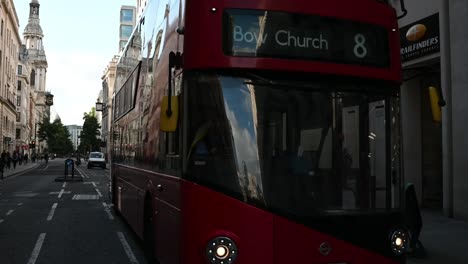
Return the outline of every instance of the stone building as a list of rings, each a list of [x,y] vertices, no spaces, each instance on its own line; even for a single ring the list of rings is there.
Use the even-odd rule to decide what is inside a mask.
[[[443,211],[446,216],[468,220],[468,164],[467,160],[468,138],[465,133],[468,129],[468,105],[466,101],[468,97],[468,68],[466,48],[468,44],[468,36],[464,25],[468,24],[468,0],[408,0],[404,2],[408,14],[399,20],[404,81],[401,88],[404,173],[406,180],[415,184],[419,201],[423,208]],[[401,15],[399,0],[392,0]]]
[[[48,117],[50,109],[45,103],[46,87],[46,78],[48,65],[43,43],[44,34],[40,25],[40,5],[38,0],[31,0],[30,5],[30,9],[28,23],[25,28],[23,34],[23,39],[29,56],[30,78],[30,82],[29,80],[31,90],[34,91],[34,105],[31,106],[33,110],[32,117],[34,127],[32,129],[34,132],[31,138],[38,139],[36,134],[40,124],[44,117]],[[41,142],[37,141],[36,151],[42,151],[46,146],[46,142]]]
[[[19,26],[19,22],[13,0],[2,0],[0,6],[0,93],[0,132],[1,136],[0,143],[0,149],[12,152],[15,147],[15,123],[17,119],[16,102],[17,81],[18,53],[21,43],[21,39],[18,30]]]
[[[116,65],[120,56],[115,55],[112,59],[109,64],[106,68],[101,78],[102,80],[102,98],[103,106],[102,110],[101,133],[101,139],[103,142],[103,146],[101,150],[108,158],[110,155],[110,150],[108,147],[111,141],[111,136],[110,134],[112,122],[111,118],[112,116],[111,108],[112,110],[112,98],[114,91],[114,87],[116,72]]]
[[[102,109],[96,109],[102,113],[100,114],[101,120],[101,139],[103,143],[101,151],[105,153],[106,157],[110,157],[110,152],[109,145],[111,141],[111,133],[110,135],[112,120],[112,101],[114,93],[118,87],[114,87],[118,72],[116,65],[121,55],[115,55],[109,63],[104,72],[101,78],[102,82],[102,89],[99,94],[98,100],[102,101]],[[132,6],[128,6],[122,5],[120,11],[119,40],[119,52],[121,53],[127,42],[132,32],[136,22],[136,8]]]
[[[31,106],[35,105],[34,93],[30,90],[29,83],[30,72],[29,67],[28,55],[25,44],[20,46],[17,74],[18,78],[16,100],[16,110],[17,114],[16,121],[16,149],[24,153],[29,153],[29,145],[31,142],[34,125],[32,117],[33,113]]]

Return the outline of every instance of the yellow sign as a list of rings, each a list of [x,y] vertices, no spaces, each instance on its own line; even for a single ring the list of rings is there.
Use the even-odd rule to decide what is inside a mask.
[[[441,108],[439,104],[439,96],[438,91],[436,87],[430,86],[429,89],[429,93],[431,108],[433,119],[436,122],[441,122]]]

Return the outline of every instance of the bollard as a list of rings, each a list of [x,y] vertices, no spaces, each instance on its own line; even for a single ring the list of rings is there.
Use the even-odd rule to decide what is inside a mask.
[[[68,174],[70,168],[71,171],[71,175],[73,179],[74,177],[74,163],[73,159],[66,159],[65,162],[65,173],[64,171],[65,181]]]

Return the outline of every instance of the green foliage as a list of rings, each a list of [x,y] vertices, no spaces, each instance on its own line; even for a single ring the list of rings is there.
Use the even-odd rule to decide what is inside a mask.
[[[83,153],[94,151],[99,151],[100,149],[101,140],[99,139],[100,133],[100,126],[96,117],[96,114],[93,108],[90,113],[84,113],[83,119],[84,121],[82,130],[80,136],[80,144],[78,148],[78,152]]]
[[[68,130],[62,123],[60,118],[56,118],[52,124],[47,117],[42,120],[44,121],[39,125],[38,133],[39,141],[47,140],[48,150],[51,153],[55,153],[61,155],[70,154],[73,150],[73,145],[70,139],[70,135]]]

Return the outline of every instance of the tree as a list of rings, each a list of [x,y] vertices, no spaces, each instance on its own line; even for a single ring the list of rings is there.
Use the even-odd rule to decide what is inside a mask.
[[[77,150],[81,153],[84,153],[94,151],[99,151],[100,149],[101,140],[99,139],[100,133],[100,126],[96,117],[96,113],[93,108],[90,113],[84,113],[83,119],[84,121],[82,130],[80,136],[80,144]]]
[[[51,132],[51,124],[48,116],[44,116],[42,123],[39,123],[39,127],[37,133],[39,142],[40,141],[46,141],[53,135]]]
[[[48,148],[48,152],[55,153],[61,155],[70,154],[73,150],[73,145],[71,141],[69,132],[67,128],[63,125],[59,117],[56,118],[53,123],[50,123],[49,118],[45,117],[39,127],[38,133],[39,141],[47,141]]]

